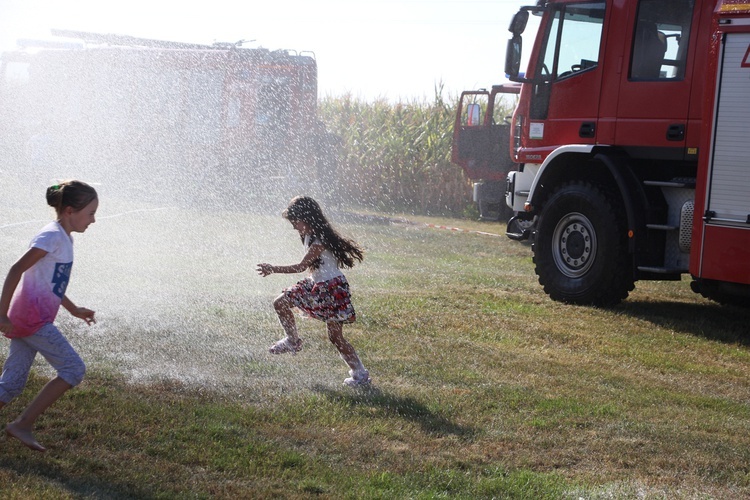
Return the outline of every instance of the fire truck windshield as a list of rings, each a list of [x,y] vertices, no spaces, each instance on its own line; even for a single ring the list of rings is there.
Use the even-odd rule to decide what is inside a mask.
[[[555,11],[547,32],[544,55],[540,60],[540,65],[537,69],[537,74],[546,79],[555,79],[568,77],[574,74],[597,66],[599,59],[599,53],[605,9],[605,2],[581,2],[583,3],[562,4]]]

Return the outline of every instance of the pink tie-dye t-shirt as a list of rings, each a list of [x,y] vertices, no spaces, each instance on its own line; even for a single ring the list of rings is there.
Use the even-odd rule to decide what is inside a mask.
[[[24,337],[32,335],[43,326],[54,321],[64,296],[70,277],[73,261],[73,241],[57,221],[53,221],[42,229],[31,241],[30,248],[38,248],[48,253],[24,273],[11,303],[8,315],[14,330],[6,337]]]

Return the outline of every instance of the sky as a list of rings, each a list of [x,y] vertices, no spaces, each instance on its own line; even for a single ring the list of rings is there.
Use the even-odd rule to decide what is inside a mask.
[[[122,35],[182,42],[203,43],[249,41],[243,46],[313,52],[318,64],[320,98],[348,95],[370,101],[383,98],[392,101],[432,100],[436,88],[442,85],[444,97],[456,95],[462,90],[484,88],[506,81],[503,70],[510,19],[520,6],[535,4],[533,0],[224,0],[0,0],[0,51],[14,50],[18,38],[51,39],[51,28]]]

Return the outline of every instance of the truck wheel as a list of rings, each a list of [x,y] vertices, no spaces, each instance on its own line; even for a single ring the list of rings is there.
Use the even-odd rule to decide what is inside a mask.
[[[618,216],[613,204],[599,188],[589,183],[579,182],[570,182],[557,189],[545,204],[538,222],[533,245],[535,269],[540,283],[553,300],[583,305],[612,306],[625,299],[634,287],[634,280],[627,248],[626,230],[623,216]]]

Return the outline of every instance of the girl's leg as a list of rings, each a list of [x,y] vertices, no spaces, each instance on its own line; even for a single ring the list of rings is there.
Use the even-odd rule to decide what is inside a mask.
[[[33,427],[38,417],[68,390],[81,382],[85,374],[86,368],[80,357],[67,340],[53,324],[47,324],[33,335],[24,339],[24,342],[44,356],[44,357],[57,372],[57,377],[48,382],[29,405],[16,420],[6,425],[6,433],[10,436],[20,440],[25,446],[38,451],[45,451],[44,447],[35,440],[33,433]]]
[[[359,379],[363,378],[368,379],[369,375],[366,370],[352,345],[343,337],[343,326],[341,322],[327,322],[327,331],[329,339],[338,350],[342,358],[350,368],[352,376]]]
[[[25,338],[15,338],[10,340],[10,348],[0,376],[0,408],[22,393],[27,381],[31,367],[38,351],[27,343]]]
[[[37,442],[33,434],[33,426],[39,416],[73,386],[58,376],[57,377],[48,382],[35,398],[16,420],[8,424],[5,429],[7,434],[17,439],[31,449],[42,452],[46,450],[41,444]]]
[[[295,353],[301,350],[302,342],[298,335],[294,315],[292,311],[291,301],[282,293],[281,295],[274,300],[273,304],[282,326],[286,334],[285,338],[274,343],[269,349],[270,354]]]
[[[288,299],[284,294],[280,294],[273,302],[274,308],[278,316],[280,322],[289,340],[296,344],[299,340],[294,314],[292,310],[291,304]]]

